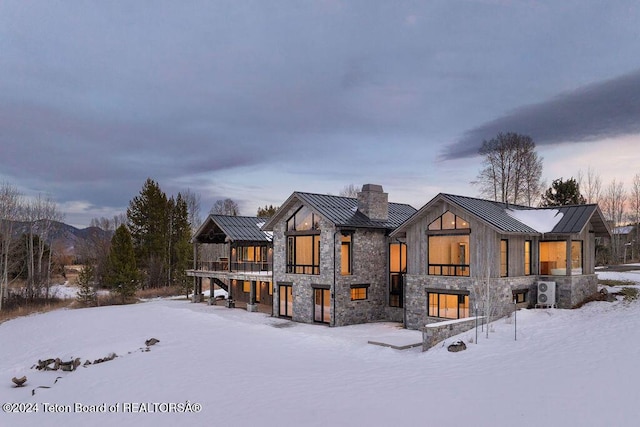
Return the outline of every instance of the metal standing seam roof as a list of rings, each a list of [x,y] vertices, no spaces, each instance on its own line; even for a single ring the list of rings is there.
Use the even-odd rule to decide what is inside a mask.
[[[507,209],[516,210],[530,210],[553,209],[558,210],[563,216],[548,234],[569,234],[580,233],[591,219],[594,214],[597,210],[597,205],[593,204],[562,206],[557,206],[541,208],[534,208],[525,206],[509,204],[487,200],[448,194],[441,194],[444,198],[456,204],[489,223],[498,229],[503,232],[516,233],[532,233],[539,234],[540,232],[521,222],[511,216],[507,213]]]
[[[587,224],[593,215],[597,208],[597,205],[591,204],[587,205],[559,206],[552,208],[559,210],[563,215],[562,219],[556,225],[551,233],[572,234],[581,232],[586,224]]]
[[[411,206],[406,204],[388,203],[388,220],[384,221],[371,220],[361,212],[357,210],[358,204],[358,200],[354,198],[310,193],[296,192],[293,194],[298,197],[303,203],[315,209],[318,213],[337,226],[344,226],[358,228],[374,228],[395,229],[416,212],[416,209]]]
[[[206,221],[212,220],[224,232],[229,240],[234,241],[257,241],[272,242],[272,234],[261,229],[262,226],[269,218],[250,217],[242,216],[216,215],[211,214]]]
[[[538,231],[519,221],[513,217],[507,214],[507,209],[531,209],[526,207],[487,200],[448,194],[441,194],[444,198],[468,211],[503,232],[516,233],[524,233],[539,234]]]

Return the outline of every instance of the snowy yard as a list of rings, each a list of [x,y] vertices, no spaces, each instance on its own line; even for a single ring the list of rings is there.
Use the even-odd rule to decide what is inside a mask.
[[[64,425],[173,426],[177,425],[238,426],[386,426],[417,425],[440,426],[637,426],[637,388],[640,383],[640,302],[592,302],[578,310],[522,310],[517,313],[517,342],[512,320],[497,320],[488,339],[481,337],[477,344],[468,342],[474,331],[457,336],[467,342],[468,351],[449,353],[441,344],[423,354],[419,348],[402,351],[371,345],[367,341],[420,341],[420,332],[399,329],[394,323],[384,323],[335,328],[298,324],[256,313],[167,299],[132,305],[58,311],[16,319],[0,325],[0,403],[21,403],[26,405],[4,405],[0,425],[23,426]],[[39,371],[31,367],[44,358],[94,360],[115,353],[119,356],[112,361],[78,368],[75,372]],[[640,281],[640,272],[606,273],[602,277]],[[27,375],[26,386],[14,389],[10,378]],[[77,413],[75,404],[107,413]],[[37,409],[38,413],[5,413],[7,409]],[[145,351],[145,340],[153,337],[161,341]],[[186,402],[191,413],[180,413]],[[68,413],[44,412],[46,410],[72,411]]]

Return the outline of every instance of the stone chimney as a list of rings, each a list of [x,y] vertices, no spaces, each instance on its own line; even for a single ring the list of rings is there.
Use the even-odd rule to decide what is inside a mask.
[[[358,210],[372,220],[383,221],[388,220],[388,194],[383,192],[383,189],[381,185],[371,184],[364,184],[361,191],[358,194]]]

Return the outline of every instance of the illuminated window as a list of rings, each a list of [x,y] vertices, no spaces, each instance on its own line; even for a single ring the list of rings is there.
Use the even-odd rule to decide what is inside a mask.
[[[293,309],[293,304],[292,285],[279,285],[278,289],[279,299],[279,314],[281,317],[285,317],[292,318]]]
[[[298,274],[319,274],[320,256],[320,235],[287,236],[287,272]]]
[[[341,275],[352,275],[352,239],[351,235],[344,236],[344,234],[341,238]]]
[[[269,286],[268,290],[268,294],[271,295],[273,295],[273,283],[271,282],[269,282],[268,286]]]
[[[392,307],[403,307],[403,276],[407,270],[406,258],[407,254],[407,248],[405,243],[392,243],[389,247],[389,271],[390,275],[389,282],[389,305]]]
[[[540,274],[545,275],[567,275],[567,243],[564,241],[545,241],[540,243]],[[582,274],[582,241],[571,241],[571,275]]]
[[[457,319],[469,317],[469,296],[465,294],[454,294],[434,292],[428,292],[428,316],[449,319]]]
[[[329,323],[330,321],[330,305],[331,301],[330,296],[330,290],[322,288],[314,288],[314,322]]]
[[[306,207],[301,207],[295,214],[291,216],[287,222],[287,272],[297,274],[320,274],[319,268],[320,264],[320,235],[319,218]]]
[[[249,281],[243,281],[243,292],[248,293],[250,293],[251,286],[251,282]]]
[[[502,239],[500,242],[500,277],[508,277],[508,240]]]
[[[429,224],[428,229],[431,230],[443,230],[466,229],[470,229],[469,225],[467,221],[455,215],[449,211],[448,211]]]
[[[465,234],[461,235],[433,235],[428,237],[428,260],[429,266],[428,275],[455,276],[469,276],[470,271],[469,264],[469,235]]]
[[[468,221],[455,215],[452,212],[448,211],[429,224],[428,229],[430,233],[428,237],[428,275],[457,276],[469,276],[470,272],[469,265],[469,239],[470,227]]]
[[[368,285],[352,285],[351,290],[351,299],[352,301],[361,300],[367,300],[368,298]]]
[[[524,274],[527,275],[531,275],[531,265],[532,261],[531,244],[532,243],[529,239],[524,242]]]
[[[301,207],[287,222],[287,231],[301,231],[318,230],[320,229],[319,222],[319,217],[313,213],[309,208],[305,207]]]

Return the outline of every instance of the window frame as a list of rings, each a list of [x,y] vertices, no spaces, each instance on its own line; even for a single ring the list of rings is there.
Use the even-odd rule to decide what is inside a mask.
[[[471,317],[470,306],[470,292],[466,291],[433,290],[427,290],[427,316],[433,318],[452,320],[464,319]],[[440,310],[443,305],[441,302],[441,296],[450,297],[454,296],[457,297],[456,312],[456,317],[441,316]],[[436,303],[432,305],[432,296],[436,296]],[[463,313],[466,309],[466,316],[461,317],[461,306]],[[433,310],[435,307],[435,315]]]
[[[500,239],[500,277],[509,277],[509,239]]]
[[[392,307],[403,308],[404,304],[403,298],[404,290],[404,278],[407,271],[407,245],[403,242],[397,242],[393,243],[389,243],[389,306]],[[397,263],[398,269],[393,268],[395,263],[392,259],[394,252],[392,248],[394,245],[398,247],[397,253],[399,258]]]
[[[305,206],[300,206],[289,218],[286,223],[286,245],[285,249],[286,273],[293,274],[320,275],[321,241],[320,217],[314,213],[311,209]],[[311,238],[311,264],[299,264],[297,257],[302,239],[307,239]],[[304,220],[309,219],[310,223]]]
[[[368,284],[355,284],[350,286],[350,293],[351,301],[364,301],[368,300],[369,296],[369,292],[368,292],[370,285]],[[364,295],[359,294],[364,290]],[[356,294],[354,298],[354,290]]]
[[[460,245],[462,243],[466,246],[465,253],[465,257],[467,257],[467,252],[469,258],[471,253],[470,248],[470,233],[436,233],[427,235],[427,274],[434,276],[445,276],[468,277],[470,276],[470,269],[471,265],[470,260],[465,260],[465,264],[445,264],[432,262],[431,255],[432,243],[432,239],[436,239],[444,237],[466,237],[466,241],[457,243]]]
[[[287,240],[286,253],[286,272],[292,274],[320,275],[320,260],[321,254],[320,237],[320,233],[311,233],[309,234],[292,234],[286,235]],[[306,238],[311,238],[311,264],[299,264],[297,258],[297,251],[299,248],[299,241]]]
[[[532,252],[533,244],[532,240],[524,240],[524,276],[528,276],[532,275],[532,260],[533,262]]]
[[[443,214],[429,223],[427,227],[427,275],[438,276],[450,276],[469,277],[471,273],[470,269],[471,265],[470,258],[471,253],[470,246],[471,238],[470,240],[471,229],[469,221],[455,214],[447,209]],[[466,242],[457,242],[459,245],[463,243],[465,247],[464,252],[464,263],[460,264],[445,264],[433,262],[431,248],[432,250],[432,241],[438,238],[452,236],[466,236]],[[448,250],[451,250],[451,245]]]
[[[340,274],[343,276],[348,276],[353,275],[353,233],[346,233],[341,235],[341,254],[340,263],[341,267]],[[346,267],[345,271],[345,255],[344,253],[346,247],[347,252]]]

